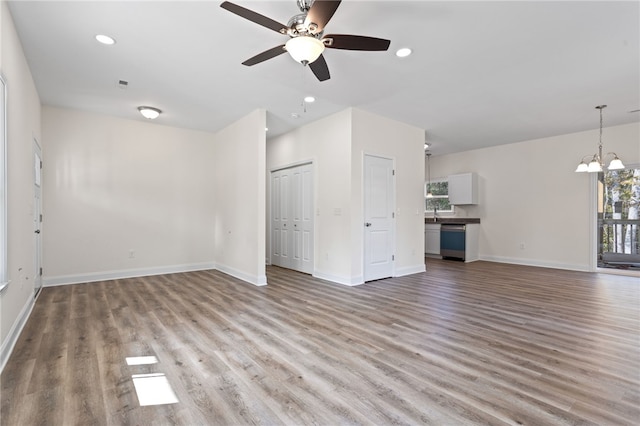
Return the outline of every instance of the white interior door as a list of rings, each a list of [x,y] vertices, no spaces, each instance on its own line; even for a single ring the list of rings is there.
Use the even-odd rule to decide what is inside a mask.
[[[272,231],[271,264],[292,269],[307,273],[313,273],[313,172],[312,163],[272,172],[272,186],[271,190],[272,210]]]
[[[291,244],[290,240],[291,236],[290,231],[291,226],[290,203],[290,172],[287,170],[272,172],[272,264],[278,266],[290,268],[291,264],[290,248]]]
[[[34,242],[35,248],[34,269],[34,295],[37,295],[42,286],[42,205],[41,196],[42,192],[41,188],[42,182],[42,168],[41,151],[39,146],[34,139]]]
[[[394,244],[394,205],[395,193],[393,171],[393,163],[391,159],[365,155],[364,164],[364,238],[364,280],[369,281],[393,276]]]
[[[291,170],[292,182],[292,217],[293,227],[292,238],[293,242],[292,247],[292,263],[291,268],[309,274],[313,273],[313,183],[312,164],[305,165],[296,167]]]

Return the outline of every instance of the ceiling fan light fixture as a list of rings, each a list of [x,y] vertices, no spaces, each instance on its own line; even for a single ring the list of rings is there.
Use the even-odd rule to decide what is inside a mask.
[[[153,107],[147,106],[142,106],[138,107],[139,112],[146,118],[152,120],[157,118],[162,112],[161,110]]]
[[[323,53],[325,46],[323,42],[312,36],[300,36],[289,39],[284,46],[287,51],[295,61],[304,64],[313,63]]]

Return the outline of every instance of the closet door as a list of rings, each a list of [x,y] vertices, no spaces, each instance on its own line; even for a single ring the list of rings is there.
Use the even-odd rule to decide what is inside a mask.
[[[289,268],[291,267],[290,247],[291,245],[290,239],[291,237],[289,229],[291,228],[290,217],[290,170],[272,171],[272,200],[271,204],[272,208],[272,264],[278,266]]]
[[[313,184],[312,164],[302,165],[291,170],[292,184],[292,192],[291,196],[292,206],[292,220],[293,224],[292,241],[292,269],[311,274],[313,271]]]

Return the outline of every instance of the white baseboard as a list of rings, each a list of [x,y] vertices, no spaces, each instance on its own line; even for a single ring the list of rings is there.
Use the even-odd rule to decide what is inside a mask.
[[[542,260],[517,258],[498,256],[491,256],[481,255],[479,260],[501,263],[513,264],[527,266],[531,266],[547,268],[587,272],[591,271],[589,265],[569,264],[550,261]]]
[[[400,268],[396,268],[394,276],[398,277],[415,274],[425,272],[426,270],[426,265],[424,264],[419,264],[421,265],[417,265],[406,267]]]
[[[364,283],[364,277],[362,276],[351,277],[334,275],[325,273],[315,270],[312,275],[313,277],[340,284],[350,286],[355,286],[360,285]]]
[[[263,286],[267,285],[267,280],[266,275],[259,276],[255,275],[251,275],[244,272],[228,266],[224,265],[216,264],[215,269],[219,270],[219,271],[251,284],[258,286]]]
[[[129,278],[167,274],[174,273],[190,272],[194,271],[215,269],[215,263],[203,263],[165,266],[160,267],[144,268],[110,271],[81,274],[68,275],[64,276],[43,277],[43,286],[47,287],[52,286],[75,284]]]
[[[0,373],[2,372],[27,321],[33,309],[35,300],[33,297],[29,297],[15,321],[8,334],[0,347]]]

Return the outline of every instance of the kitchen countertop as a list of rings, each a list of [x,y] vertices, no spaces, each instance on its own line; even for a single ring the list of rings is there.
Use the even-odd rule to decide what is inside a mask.
[[[480,224],[480,218],[468,218],[446,217],[437,217],[435,221],[434,221],[433,217],[425,217],[425,224],[433,223],[438,224]]]

